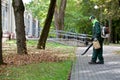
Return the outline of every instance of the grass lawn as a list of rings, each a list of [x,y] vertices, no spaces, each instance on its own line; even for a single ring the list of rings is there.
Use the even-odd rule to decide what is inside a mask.
[[[48,52],[52,50],[53,54],[59,53],[57,55],[63,54],[62,55],[62,56],[67,54],[67,57],[70,56],[69,58],[61,61],[53,62],[43,62],[33,63],[25,65],[13,66],[15,65],[5,66],[0,66],[0,80],[68,80],[69,75],[71,70],[72,63],[74,60],[74,55],[75,49],[74,47],[62,45],[57,43],[49,42],[48,42],[46,46],[46,51]],[[28,48],[30,46],[35,46],[37,45],[37,41],[27,41]]]
[[[31,64],[17,67],[12,67],[4,68],[4,74],[1,73],[0,78],[0,80],[67,80],[69,75],[68,74],[70,73],[71,65],[72,65],[71,61],[65,61],[61,62],[47,62],[35,64]]]

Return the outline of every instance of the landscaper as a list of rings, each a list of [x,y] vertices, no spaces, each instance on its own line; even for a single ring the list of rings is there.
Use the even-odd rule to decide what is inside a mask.
[[[89,19],[92,23],[93,24],[92,33],[92,40],[95,41],[93,40],[98,40],[100,44],[100,48],[99,49],[95,49],[93,46],[93,51],[91,61],[87,63],[92,64],[104,64],[103,51],[103,38],[101,36],[101,30],[99,21],[94,17],[96,16],[90,16]],[[97,63],[97,57],[99,61]]]

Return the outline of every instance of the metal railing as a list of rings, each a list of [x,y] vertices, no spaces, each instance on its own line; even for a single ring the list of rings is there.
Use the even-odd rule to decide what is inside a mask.
[[[49,36],[51,39],[52,40],[56,42],[63,43],[61,42],[65,42],[62,44],[66,44],[71,41],[73,43],[69,43],[68,45],[77,44],[75,45],[83,44],[87,46],[88,45],[90,40],[91,40],[91,35],[86,34],[82,34],[70,32],[68,32],[60,30],[52,30],[51,32],[50,30]]]

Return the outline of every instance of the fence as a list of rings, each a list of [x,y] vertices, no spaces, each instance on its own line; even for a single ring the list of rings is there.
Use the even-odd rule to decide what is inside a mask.
[[[86,47],[88,45],[91,39],[91,35],[86,34],[82,34],[70,32],[68,32],[60,30],[52,30],[51,32],[50,30],[49,36],[51,40],[61,43],[66,44],[68,43],[69,45],[73,45],[73,44],[78,46],[80,44],[84,44]]]

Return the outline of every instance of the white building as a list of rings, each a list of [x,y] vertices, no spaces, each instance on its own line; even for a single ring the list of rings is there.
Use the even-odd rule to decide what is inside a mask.
[[[15,35],[10,37],[14,37],[16,35],[15,32],[15,23],[14,14],[12,6],[12,0],[2,0],[2,25],[3,33],[6,34],[13,34]],[[33,38],[38,38],[39,36],[40,29],[39,22],[38,20],[33,18],[32,14],[29,12],[25,11],[24,14],[24,19],[26,30],[25,30],[26,32],[26,36]]]

